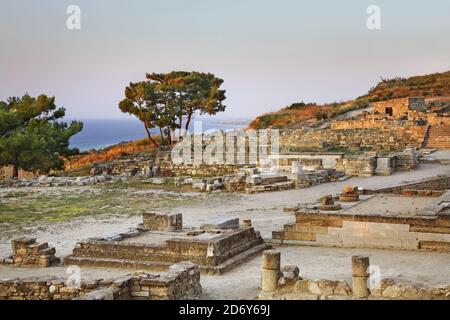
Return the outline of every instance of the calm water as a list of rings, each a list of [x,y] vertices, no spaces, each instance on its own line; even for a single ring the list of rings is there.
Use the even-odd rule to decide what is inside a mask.
[[[81,152],[93,149],[99,149],[122,142],[131,141],[142,138],[145,138],[147,135],[142,123],[138,120],[132,118],[124,120],[109,119],[107,120],[94,120],[90,119],[82,121],[84,125],[83,131],[71,138],[71,146],[79,148]],[[214,119],[208,120],[202,119],[202,124],[203,130],[214,129],[221,129],[221,130],[242,128],[246,126],[245,120],[234,120],[226,119],[227,120]],[[153,130],[154,134],[159,134],[159,129]],[[191,121],[191,130],[192,130],[194,123]]]

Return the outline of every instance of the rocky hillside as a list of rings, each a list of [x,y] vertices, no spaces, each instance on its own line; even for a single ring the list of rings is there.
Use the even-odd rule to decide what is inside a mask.
[[[436,97],[450,97],[450,71],[447,72],[406,78],[383,79],[366,94],[355,99],[340,103],[333,103],[320,105],[313,103],[295,103],[278,111],[264,114],[258,117],[250,123],[249,127],[253,129],[262,129],[271,127],[280,128],[295,128],[295,127],[316,125],[320,123],[324,120],[334,118],[350,111],[361,109],[368,107],[370,102],[380,101],[411,96],[423,96],[427,98]]]

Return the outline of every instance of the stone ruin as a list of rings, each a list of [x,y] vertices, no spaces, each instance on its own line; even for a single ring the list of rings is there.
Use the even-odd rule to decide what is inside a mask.
[[[238,219],[214,221],[197,229],[182,229],[182,215],[161,214],[144,214],[144,222],[137,230],[105,239],[97,238],[77,243],[72,255],[65,258],[64,263],[68,265],[128,268],[143,270],[166,270],[170,265],[183,261],[190,261],[198,265],[202,273],[221,274],[240,263],[245,259],[258,253],[270,247],[264,241],[259,232],[255,231],[251,225],[251,221],[247,220],[241,225]]]
[[[339,210],[341,209],[341,205],[339,203],[335,203],[335,202],[332,195],[324,195],[322,199],[322,203],[320,207],[320,210],[326,210],[324,211],[333,210]]]
[[[355,202],[359,201],[358,187],[346,186],[343,188],[343,191],[339,197],[339,201],[344,202]]]
[[[199,297],[202,292],[202,288],[200,284],[200,272],[198,266],[190,262],[180,262],[169,267],[167,272],[159,274],[152,274],[140,272],[116,278],[85,281],[78,284],[69,283],[66,279],[55,277],[39,277],[19,279],[0,280],[0,300],[170,300],[195,299]]]
[[[177,231],[182,230],[183,227],[182,214],[167,214],[147,213],[143,213],[143,222],[140,226],[143,230],[154,231]]]
[[[28,238],[22,238],[18,239],[12,240],[13,255],[2,260],[4,264],[11,264],[19,266],[29,266],[48,267],[52,265],[60,263],[60,259],[55,256],[56,251],[54,247],[49,247],[48,242],[41,243],[37,243],[36,239]]]
[[[285,225],[282,231],[272,231],[272,239],[277,242],[307,245],[315,245],[333,247],[366,248],[400,249],[405,250],[424,250],[450,252],[450,192],[449,188],[450,178],[446,177],[408,185],[404,187],[394,187],[378,190],[359,190],[353,187],[346,187],[344,191],[339,197],[341,208],[330,212],[329,207],[333,198],[325,195],[323,202],[300,206],[295,211],[295,223]]]
[[[391,279],[380,279],[379,283],[369,287],[370,271],[369,256],[351,256],[351,268],[352,282],[350,286],[346,281],[327,280],[323,279],[317,280],[312,280],[301,277],[299,267],[292,265],[281,267],[281,253],[276,250],[268,250],[263,252],[263,259],[261,277],[261,291],[258,298],[265,300],[331,300],[354,299],[419,299],[450,300],[450,286],[439,288],[434,288],[411,286],[407,284],[399,283]]]

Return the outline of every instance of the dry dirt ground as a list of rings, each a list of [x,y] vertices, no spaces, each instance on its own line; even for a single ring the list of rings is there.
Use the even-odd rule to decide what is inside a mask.
[[[450,166],[435,164],[422,164],[419,170],[412,172],[398,172],[391,176],[386,177],[352,178],[344,182],[328,183],[305,189],[266,193],[251,195],[220,192],[208,194],[179,195],[184,201],[178,201],[176,205],[168,207],[167,211],[183,213],[184,225],[188,227],[195,227],[212,219],[238,217],[242,219],[252,219],[253,225],[265,238],[270,239],[272,231],[281,229],[283,225],[295,221],[292,213],[283,211],[284,207],[292,207],[300,203],[306,203],[317,200],[325,193],[335,194],[340,192],[345,184],[349,184],[366,188],[377,188],[409,183],[441,174],[450,174]],[[390,250],[342,249],[293,246],[295,247],[280,247],[282,254],[282,264],[294,264],[300,267],[301,275],[307,278],[318,279],[322,278],[350,280],[350,256],[356,254],[370,254],[371,263],[380,267],[382,277],[395,277],[402,281],[432,286],[446,286],[450,284],[450,254],[442,253],[400,251]],[[47,241],[57,249],[57,255],[61,257],[70,254],[76,242],[90,237],[112,235],[135,226],[142,221],[140,214],[130,215],[129,212],[122,214],[115,212],[114,214],[86,215],[60,222],[36,221],[31,224],[0,224],[0,258],[11,254],[10,239],[22,236],[36,237],[40,241]],[[248,299],[256,297],[259,290],[261,255],[246,262],[222,276],[203,276],[201,281],[204,290],[203,299]],[[49,274],[65,276],[65,268],[59,267],[46,269],[26,268],[19,268],[0,266],[0,278],[20,277]],[[82,275],[87,278],[101,278],[130,273],[126,270],[84,269]],[[158,198],[157,194],[150,194],[146,191],[153,207]],[[122,200],[126,208],[127,197],[125,195]],[[54,188],[40,189],[53,191]]]

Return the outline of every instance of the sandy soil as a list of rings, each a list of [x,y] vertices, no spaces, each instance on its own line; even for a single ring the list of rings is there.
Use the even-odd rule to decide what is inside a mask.
[[[336,194],[347,184],[368,188],[380,188],[413,182],[441,174],[450,173],[450,166],[435,164],[422,164],[420,169],[412,172],[398,172],[388,177],[352,178],[344,182],[328,183],[305,189],[283,191],[251,195],[243,194],[231,194],[220,192],[202,195],[202,200],[190,205],[186,202],[170,211],[183,213],[184,226],[189,227],[196,227],[213,219],[238,217],[242,219],[251,219],[256,230],[260,231],[263,237],[270,238],[272,231],[281,229],[283,225],[295,221],[292,213],[283,211],[283,207],[292,207],[300,203],[306,203],[317,200],[325,193]],[[440,253],[425,253],[385,250],[361,250],[306,247],[282,247],[283,264],[298,264],[302,274],[309,278],[349,279],[350,255],[357,253],[371,253],[373,263],[378,263],[382,269],[382,275],[397,277],[405,281],[410,281],[430,285],[448,285],[450,281],[450,254]],[[125,231],[141,222],[141,216],[120,215],[108,215],[86,216],[63,222],[48,223],[38,222],[24,229],[21,234],[10,235],[10,230],[0,227],[0,258],[11,254],[10,241],[12,237],[25,236],[37,237],[41,241],[47,241],[57,249],[57,256],[62,257],[70,254],[76,242],[91,237],[106,236]],[[217,298],[236,299],[252,298],[258,294],[260,267],[260,256],[219,277],[205,276],[202,281],[205,299]],[[16,276],[25,276],[44,273],[64,275],[64,268],[38,269],[22,269],[7,267],[0,267],[0,278]],[[107,271],[113,274],[117,273],[122,274],[120,270]],[[101,275],[101,271],[97,270],[92,274]]]

